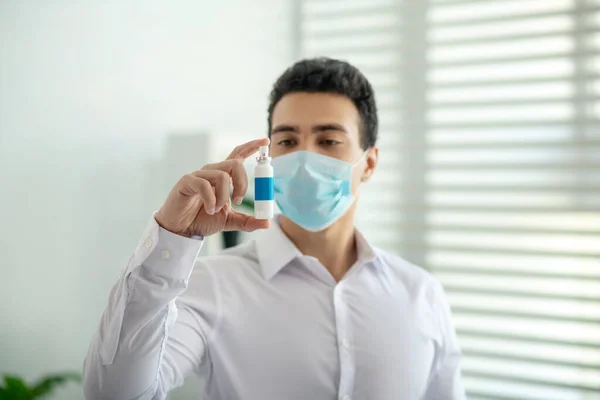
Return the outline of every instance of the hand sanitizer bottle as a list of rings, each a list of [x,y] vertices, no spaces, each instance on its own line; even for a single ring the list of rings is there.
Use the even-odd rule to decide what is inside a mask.
[[[272,219],[274,215],[274,200],[273,177],[273,168],[270,163],[271,159],[269,156],[269,146],[261,146],[259,149],[259,154],[257,158],[257,164],[254,171],[255,177],[255,193],[254,204],[255,218],[260,219]]]

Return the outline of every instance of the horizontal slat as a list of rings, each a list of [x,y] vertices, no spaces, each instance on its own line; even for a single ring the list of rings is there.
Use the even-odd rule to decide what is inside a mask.
[[[578,347],[559,345],[555,343],[551,344],[540,343],[533,341],[529,341],[509,340],[501,338],[492,338],[473,336],[463,334],[459,336],[460,347],[465,355],[473,355],[498,359],[518,361],[523,360],[523,361],[570,366],[576,368],[580,367],[595,368],[600,369],[600,348],[594,349],[587,347]]]
[[[581,186],[594,187],[597,189],[600,187],[600,175],[591,170],[572,171],[562,170],[530,169],[526,170],[507,167],[503,170],[489,169],[482,166],[479,170],[475,171],[471,169],[455,170],[437,170],[431,169],[426,173],[425,181],[433,186],[450,184],[461,185],[479,185],[483,188],[507,185],[521,185],[530,188],[534,188],[542,189],[549,185],[565,185],[565,190],[573,185],[578,181]]]
[[[571,82],[565,81],[563,82],[557,82],[537,84],[522,83],[517,85],[491,86],[481,86],[463,87],[456,89],[437,89],[435,88],[428,93],[428,104],[431,106],[458,107],[466,105],[480,105],[515,104],[542,103],[555,102],[563,100],[576,101],[595,101],[599,96],[595,94],[584,96],[575,95],[575,85]]]
[[[510,311],[504,310],[496,310],[489,308],[482,309],[474,307],[454,306],[452,307],[453,313],[462,316],[468,315],[473,316],[481,316],[492,317],[494,316],[506,318],[524,318],[529,321],[538,320],[545,322],[562,322],[587,323],[597,325],[600,327],[600,319],[587,317],[568,316],[536,313],[523,311],[519,309]],[[600,301],[594,304],[595,305],[600,304]]]
[[[575,126],[567,124],[545,123],[538,126],[522,126],[508,127],[481,126],[462,128],[443,128],[431,129],[427,134],[426,139],[428,146],[435,148],[448,147],[458,148],[463,147],[495,146],[500,145],[514,148],[532,145],[548,147],[553,146],[566,146],[570,148],[580,144],[593,145],[600,144],[600,140],[593,138],[584,138],[579,135]]]
[[[579,322],[572,322],[523,318],[512,316],[484,315],[474,314],[466,315],[456,312],[454,314],[454,321],[457,329],[468,329],[482,332],[512,334],[522,335],[526,337],[538,339],[547,339],[557,341],[569,341],[573,343],[586,343],[600,346],[600,325],[596,324]]]
[[[495,26],[487,24],[471,30],[467,29],[462,30],[463,37],[457,42],[449,42],[447,38],[443,38],[443,41],[430,41],[427,50],[428,54],[435,59],[450,57],[458,59],[479,56],[485,57],[496,54],[501,55],[515,55],[519,53],[525,54],[525,50],[534,50],[537,55],[539,51],[543,52],[565,50],[574,50],[575,42],[572,32],[575,31],[574,24],[569,24],[570,30],[564,32],[548,30],[544,31],[529,32],[509,31],[495,37],[481,37],[482,32],[485,36],[486,31]],[[593,35],[596,30],[587,30]],[[540,48],[534,49],[537,42]],[[479,55],[473,54],[480,51]]]
[[[436,24],[448,21],[460,21],[474,19],[485,19],[489,17],[501,17],[507,19],[524,15],[538,15],[545,12],[564,11],[568,11],[573,8],[573,2],[569,0],[545,0],[541,2],[533,0],[505,0],[501,2],[493,1],[488,0],[466,4],[432,4],[430,10],[430,20]]]
[[[589,280],[567,279],[566,277],[554,278],[544,278],[540,277],[530,278],[519,276],[514,277],[508,276],[497,276],[486,274],[480,274],[474,271],[463,273],[451,272],[444,270],[435,271],[436,276],[443,283],[466,292],[469,289],[477,290],[478,293],[483,290],[488,290],[499,295],[515,296],[528,296],[532,294],[548,295],[567,299],[572,298],[577,300],[584,299],[592,299],[600,302],[600,280]]]
[[[579,391],[586,391],[600,393],[600,389],[595,385],[572,384],[561,382],[530,378],[521,376],[509,375],[503,375],[495,373],[490,373],[475,371],[468,371],[463,374],[474,377],[495,378],[502,378],[514,382],[519,382],[529,384],[542,385],[551,388],[569,389]]]
[[[483,313],[487,315],[521,316],[535,318],[554,320],[600,323],[600,300],[583,302],[561,299],[539,299],[523,296],[488,296],[484,294],[466,293],[455,293],[448,295],[453,312],[478,314]],[[465,273],[463,272],[446,269],[443,273]],[[508,275],[490,275],[491,278],[496,277],[504,278]],[[540,278],[540,276],[529,276],[519,275],[526,278]]]
[[[501,288],[497,289],[488,287],[484,288],[480,288],[473,284],[470,285],[450,282],[446,278],[443,283],[448,293],[479,294],[489,296],[514,297],[519,296],[528,297],[536,299],[559,300],[568,300],[582,302],[598,302],[598,298],[592,294],[581,295],[577,294],[561,293],[557,291],[551,292],[548,291],[544,292],[539,291],[533,292],[529,292],[525,289],[518,290],[510,288],[506,289]],[[433,270],[434,274],[443,274],[447,272],[441,270],[437,271]],[[503,275],[504,281],[511,277]],[[449,273],[449,275],[460,275],[460,273]],[[535,277],[535,279],[546,279],[542,277]],[[519,279],[513,279],[514,282]],[[517,277],[522,279],[524,277]]]
[[[430,5],[433,6],[447,6],[460,4],[469,3],[473,4],[478,3],[480,3],[486,1],[490,1],[488,0],[428,0]]]
[[[471,226],[465,223],[436,223],[428,221],[427,226],[430,231],[436,232],[442,234],[446,232],[452,234],[458,232],[468,234],[473,233],[494,234],[515,235],[528,234],[542,236],[548,233],[559,233],[567,235],[571,235],[579,237],[587,235],[593,237],[600,234],[600,227],[595,227],[575,229],[561,226],[557,223],[557,225],[548,228],[532,226],[528,227],[496,226],[491,225],[487,226],[481,225]]]
[[[351,17],[335,19],[328,18],[323,20],[311,18],[303,20],[301,31],[307,34],[311,35],[315,34],[328,35],[332,32],[348,31],[350,33],[354,31],[356,35],[357,30],[370,31],[374,28],[379,29],[384,26],[393,29],[397,29],[400,25],[401,21],[401,17],[399,13],[361,13]]]
[[[568,16],[574,18],[579,16],[583,16],[591,12],[597,11],[600,7],[596,6],[589,6],[587,7],[582,7],[579,11],[569,10],[563,10],[539,12],[520,15],[505,16],[497,15],[499,16],[478,17],[470,19],[456,20],[435,21],[435,26],[438,27],[461,26],[469,26],[485,24],[499,22],[525,20],[530,19],[533,17],[540,18],[560,16]],[[431,21],[430,19],[430,24],[434,25]]]
[[[579,123],[583,124],[588,123],[596,123],[600,122],[598,119],[592,118],[582,118],[578,120],[574,118],[558,118],[555,120],[542,120],[544,119],[518,121],[496,120],[476,121],[464,122],[460,121],[454,122],[440,122],[430,123],[430,127],[438,129],[445,128],[450,128],[455,129],[460,128],[462,129],[483,128],[492,126],[497,128],[502,127],[512,128],[515,127],[535,127],[543,125],[553,126],[557,123],[564,123],[566,122],[574,124]]]
[[[316,57],[325,55],[329,57],[343,59],[358,56],[364,57],[369,55],[376,58],[383,53],[397,52],[396,47],[399,45],[392,43],[386,43],[375,45],[367,45],[348,40],[345,44],[340,45],[334,44],[335,45],[320,43],[317,45],[307,46],[305,52],[307,57]]]
[[[589,274],[580,274],[567,270],[560,273],[554,272],[549,272],[544,270],[540,271],[528,271],[509,269],[502,267],[495,270],[482,268],[443,265],[428,263],[429,270],[436,272],[441,272],[451,274],[472,274],[483,275],[493,277],[526,278],[530,279],[543,278],[556,278],[574,280],[579,280],[587,282],[591,280],[595,280],[600,281],[600,271],[595,272],[591,270]],[[585,301],[589,301],[595,303],[600,301],[600,300],[585,298]],[[496,293],[495,296],[503,296],[502,293]],[[577,299],[578,304],[582,303],[581,298]],[[546,299],[555,300],[555,298],[543,297]],[[514,295],[510,295],[511,298],[520,296]]]
[[[432,271],[456,270],[468,274],[474,273],[479,274],[502,274],[518,276],[536,275],[542,277],[584,279],[596,280],[600,279],[600,259],[594,256],[585,256],[581,255],[572,257],[560,256],[542,256],[493,252],[483,253],[479,252],[474,254],[469,251],[443,251],[434,249],[427,252],[426,261]]]
[[[555,233],[533,234],[517,232],[503,233],[490,233],[483,230],[479,231],[465,232],[458,230],[450,230],[444,231],[437,230],[428,232],[426,241],[431,247],[444,246],[468,246],[472,248],[524,251],[542,251],[560,254],[564,252],[594,255],[600,255],[600,234],[574,234]]]
[[[549,52],[538,55],[526,55],[504,56],[497,56],[484,58],[464,59],[453,61],[443,61],[431,60],[431,64],[433,71],[437,68],[447,67],[470,66],[474,65],[477,66],[496,65],[514,62],[523,62],[546,61],[555,60],[561,58],[574,58],[575,56],[582,57],[591,57],[598,54],[598,52],[593,50],[579,52],[567,51],[561,51]]]
[[[532,211],[525,213],[516,213],[509,211],[474,211],[470,210],[450,211],[444,211],[437,209],[432,209],[425,218],[434,231],[438,229],[447,230],[456,225],[460,229],[504,229],[518,231],[529,229],[551,232],[577,231],[585,233],[600,233],[600,213],[579,211],[547,214]]]
[[[429,110],[427,117],[428,122],[433,125],[476,124],[492,124],[496,122],[511,123],[529,123],[532,121],[536,123],[543,121],[561,121],[572,119],[575,115],[575,107],[571,102],[564,101],[553,103],[539,103],[533,102],[527,105],[499,105],[487,106],[435,107]]]
[[[592,351],[597,351],[599,347],[598,343],[595,341],[575,341],[567,339],[563,337],[556,339],[545,337],[519,334],[515,332],[493,331],[486,329],[466,327],[468,328],[457,327],[457,332],[459,337],[466,336],[479,337],[479,338],[517,341],[525,343],[540,344],[563,346],[579,349],[588,349]]]
[[[568,168],[589,168],[595,166],[600,167],[597,163],[600,162],[600,146],[594,146],[590,143],[580,144],[571,143],[570,145],[556,146],[557,145],[545,147],[542,143],[537,146],[522,146],[518,143],[511,146],[504,146],[499,148],[492,146],[479,146],[475,148],[467,149],[448,148],[444,149],[434,147],[426,153],[428,163],[433,168],[456,168],[477,166],[481,168],[495,168],[499,166],[514,169],[537,167],[547,169],[554,169],[557,164]]]
[[[571,388],[581,388],[589,390],[598,390],[600,394],[600,370],[585,367],[577,369],[567,366],[552,364],[544,364],[523,361],[518,363],[500,359],[492,359],[472,356],[464,359],[463,364],[463,374],[475,376],[476,374],[483,373],[500,378],[513,379],[518,379],[522,378],[529,382],[539,384],[545,384],[549,386],[559,385]]]
[[[303,41],[303,48],[304,52],[309,53],[317,51],[325,51],[347,49],[347,50],[360,49],[365,49],[371,47],[380,50],[381,48],[392,47],[399,50],[400,43],[400,39],[396,33],[385,31],[379,32],[374,32],[359,34],[355,34],[348,37],[341,37],[326,35],[317,36],[311,39],[309,38]]]
[[[585,391],[578,389],[550,387],[543,385],[521,382],[517,382],[496,377],[486,377],[480,376],[476,377],[468,375],[463,378],[469,396],[474,395],[484,399],[501,400],[580,400],[582,396],[586,396]],[[588,392],[587,395],[594,395]]]
[[[573,60],[563,57],[558,58],[531,61],[509,61],[493,64],[478,64],[463,66],[449,66],[429,69],[427,75],[427,79],[430,85],[441,87],[446,84],[462,84],[467,86],[492,84],[497,81],[504,81],[513,83],[522,82],[539,82],[543,79],[550,80],[554,80],[573,79],[575,71],[575,64]]]
[[[454,88],[458,89],[466,87],[481,86],[494,86],[498,87],[525,84],[548,83],[580,83],[585,84],[592,80],[600,78],[600,74],[595,72],[585,72],[575,77],[571,75],[571,70],[569,73],[561,76],[538,76],[532,75],[525,77],[514,76],[512,77],[504,77],[500,79],[482,77],[478,80],[468,77],[466,79],[449,81],[437,81],[433,86],[437,89]]]
[[[548,365],[555,365],[578,369],[581,368],[589,368],[600,369],[600,365],[592,365],[568,362],[561,360],[551,360],[540,358],[529,357],[525,356],[526,350],[517,355],[510,355],[494,353],[487,351],[472,351],[464,348],[466,347],[461,345],[462,353],[467,359],[471,357],[485,358],[493,360],[496,359],[514,363],[518,365],[522,363],[538,363]],[[547,350],[551,352],[553,350]]]
[[[543,200],[548,202],[541,204],[531,200],[519,204],[514,203],[518,201],[518,197],[512,201],[502,205],[500,200],[494,204],[484,203],[470,200],[468,201],[462,201],[461,204],[453,203],[447,203],[440,201],[428,201],[429,207],[418,207],[421,209],[449,212],[459,212],[468,210],[474,212],[496,212],[500,213],[510,211],[516,218],[518,215],[535,212],[551,216],[562,213],[587,212],[591,212],[596,213],[600,212],[600,202],[592,198],[588,199],[584,198],[577,199],[574,195],[569,198],[563,202],[568,203],[574,203],[578,206],[566,207],[559,204],[552,204],[552,200]],[[402,212],[410,212],[415,210],[406,209]]]
[[[456,41],[487,40],[504,40],[526,35],[541,35],[571,32],[575,30],[575,20],[572,16],[563,14],[544,17],[540,17],[533,15],[529,18],[513,20],[509,19],[492,23],[476,23],[467,25],[449,26],[441,26],[435,25],[431,26],[428,32],[429,41],[439,44]]]
[[[470,400],[523,400],[523,397],[518,397],[503,395],[493,395],[486,392],[486,393],[480,391],[472,390],[467,390],[467,398]],[[528,400],[537,400],[531,397],[528,397]],[[456,0],[459,1],[473,1],[471,0]],[[548,400],[547,398],[542,400]]]
[[[446,39],[442,37],[436,38],[430,37],[429,42],[431,46],[448,45],[481,44],[493,44],[499,42],[503,42],[509,39],[513,40],[544,39],[554,37],[558,34],[572,35],[576,32],[572,25],[570,26],[566,26],[561,29],[554,29],[546,31],[540,31],[533,33],[513,33],[508,31],[499,36],[491,37],[481,36],[477,30],[478,29],[473,29],[472,36],[467,36],[457,39]],[[586,29],[577,30],[577,32],[582,34],[595,32],[598,30],[594,28],[588,28]]]
[[[384,6],[394,4],[396,4],[397,0],[347,0],[343,1],[337,0],[303,0],[301,4],[304,10],[317,12],[322,11],[330,11],[350,9],[367,9],[376,6]]]
[[[387,4],[377,4],[376,2],[362,7],[341,7],[328,9],[321,7],[320,9],[316,9],[313,7],[303,7],[303,18],[313,21],[317,21],[321,20],[328,21],[342,19],[340,20],[358,16],[375,16],[399,13],[401,9],[401,3],[387,2]]]
[[[524,39],[508,38],[484,43],[456,44],[430,44],[427,54],[428,60],[434,65],[474,62],[480,62],[485,63],[496,60],[524,60],[533,57],[558,57],[568,54],[575,54],[575,41],[572,36],[565,34],[556,34],[534,39]],[[588,51],[594,53],[594,48],[577,48],[577,54]],[[472,33],[477,36],[477,31]]]
[[[566,100],[570,103],[577,101],[586,102],[600,100],[600,96],[583,96],[577,97],[576,96],[565,96],[557,96],[553,98],[517,98],[495,99],[468,100],[438,101],[430,101],[430,107],[442,107],[446,109],[468,107],[476,108],[477,107],[487,107],[503,105],[508,106],[527,106],[533,104],[564,104]]]
[[[439,169],[444,171],[461,170],[467,170],[472,169],[479,170],[482,168],[489,170],[495,169],[502,170],[509,168],[513,170],[519,169],[524,171],[531,170],[538,170],[543,169],[549,171],[556,170],[569,171],[575,174],[579,171],[584,170],[595,170],[600,173],[600,160],[564,161],[560,160],[555,163],[549,162],[537,162],[533,159],[530,163],[518,162],[512,162],[509,160],[503,163],[494,163],[490,162],[478,164],[474,162],[468,163],[458,164],[451,162],[429,162],[429,166],[431,170]]]
[[[395,51],[389,51],[385,52],[380,52],[371,54],[367,53],[350,52],[346,53],[340,52],[332,52],[315,54],[312,56],[326,56],[348,61],[361,70],[371,71],[379,69],[383,69],[400,68],[401,64],[400,54]]]
[[[600,190],[600,186],[580,184],[572,182],[569,184],[545,184],[541,185],[537,184],[535,187],[512,184],[490,185],[485,185],[485,187],[470,184],[466,184],[462,182],[456,184],[452,183],[436,183],[426,182],[426,185],[429,186],[430,190],[445,190],[454,191],[475,192],[483,190],[493,193],[494,192],[526,192],[537,191],[541,192],[556,191],[556,192],[561,191],[564,193],[569,192],[575,195],[579,193],[596,193]]]
[[[381,25],[383,26],[375,26],[339,28],[332,31],[311,31],[303,28],[301,34],[304,43],[309,42],[314,42],[320,40],[344,39],[350,41],[356,38],[363,36],[378,34],[385,35],[398,35],[400,31],[398,26]]]
[[[583,254],[578,251],[563,249],[556,249],[546,250],[535,248],[518,248],[520,249],[510,248],[503,249],[496,246],[485,246],[475,247],[466,243],[463,244],[437,244],[434,246],[435,250],[444,251],[466,251],[474,253],[473,256],[475,257],[479,254],[486,254],[500,251],[514,255],[518,254],[522,255],[543,256],[560,256],[571,257],[586,256],[590,257],[593,256],[600,257],[600,248],[597,253]],[[410,244],[406,244],[407,247]]]
[[[479,140],[471,140],[467,137],[461,141],[460,135],[453,138],[447,135],[440,135],[436,137],[432,137],[430,148],[433,150],[438,149],[496,149],[500,148],[501,150],[510,149],[534,149],[538,148],[547,149],[555,149],[559,151],[565,148],[565,152],[572,152],[581,149],[588,149],[591,147],[600,147],[600,140],[590,139],[580,139],[575,138],[567,139],[562,139],[558,138],[538,141],[535,136],[522,138],[523,142],[511,136],[505,141],[493,141],[497,139],[492,135],[488,138],[480,136]]]

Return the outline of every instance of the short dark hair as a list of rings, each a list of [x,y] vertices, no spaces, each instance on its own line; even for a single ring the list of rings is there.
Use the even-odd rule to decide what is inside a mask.
[[[363,74],[355,67],[347,62],[329,58],[322,57],[302,60],[289,67],[276,81],[270,94],[268,112],[268,119],[269,137],[272,127],[272,117],[273,111],[278,102],[287,94],[299,92],[320,93],[333,93],[343,95],[350,99],[355,104],[361,119],[361,147],[366,149],[375,145],[377,140],[378,126],[378,118],[374,92],[372,86]]]

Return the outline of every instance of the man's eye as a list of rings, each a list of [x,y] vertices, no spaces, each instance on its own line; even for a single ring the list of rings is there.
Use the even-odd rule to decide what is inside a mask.
[[[327,146],[332,146],[340,144],[341,142],[334,140],[329,139],[327,140],[323,140],[322,139],[321,144]]]
[[[294,145],[295,143],[295,141],[290,139],[286,139],[278,142],[278,145],[283,146],[285,147]]]

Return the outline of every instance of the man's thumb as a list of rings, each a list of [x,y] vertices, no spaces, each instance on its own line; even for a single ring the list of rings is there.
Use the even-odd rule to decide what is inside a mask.
[[[271,221],[267,219],[257,219],[254,217],[234,210],[228,214],[228,218],[225,225],[225,230],[229,231],[233,231],[235,230],[240,231],[251,232],[260,229],[266,229],[270,227]]]

